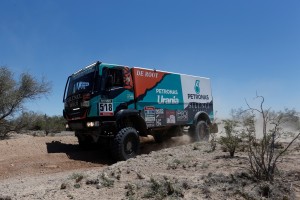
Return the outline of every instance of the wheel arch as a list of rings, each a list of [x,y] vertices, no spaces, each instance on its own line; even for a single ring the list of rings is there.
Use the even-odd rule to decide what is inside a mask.
[[[193,124],[195,126],[196,126],[198,121],[205,121],[209,126],[211,123],[211,121],[208,114],[206,112],[202,111],[199,112],[198,111],[194,117]]]
[[[147,127],[146,123],[142,117],[140,115],[139,111],[134,109],[123,109],[119,111],[118,111],[116,115],[116,123],[118,128],[120,129],[125,127],[129,125],[127,124],[130,123],[130,125],[138,131],[139,135],[144,136],[148,135],[147,134]]]

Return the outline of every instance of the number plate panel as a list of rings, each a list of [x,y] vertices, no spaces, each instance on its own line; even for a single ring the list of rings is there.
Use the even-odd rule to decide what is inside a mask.
[[[108,99],[106,100],[101,100],[99,104],[99,115],[102,116],[113,116],[114,114],[113,104],[112,99]]]

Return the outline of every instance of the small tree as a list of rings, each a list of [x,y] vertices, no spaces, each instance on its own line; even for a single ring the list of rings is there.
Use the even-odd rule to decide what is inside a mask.
[[[229,119],[227,120],[222,120],[222,123],[223,121],[226,136],[221,136],[219,140],[219,143],[227,149],[230,154],[231,157],[234,157],[235,152],[238,147],[240,142],[241,142],[240,133],[237,129],[239,122],[235,120]]]
[[[49,93],[51,89],[50,84],[43,79],[39,81],[34,77],[30,74],[26,73],[21,74],[17,82],[14,78],[14,74],[6,67],[0,67],[0,137],[2,138],[7,136],[10,131],[16,131],[20,128],[20,124],[16,124],[11,121],[16,114],[22,112],[24,109],[24,102],[35,100],[40,97]]]
[[[247,102],[248,109],[244,114],[243,122],[244,128],[244,132],[247,136],[248,140],[248,154],[250,166],[251,171],[257,179],[261,180],[270,181],[274,180],[275,171],[277,167],[278,158],[282,157],[295,140],[299,137],[300,133],[299,133],[288,143],[286,147],[280,150],[276,148],[276,142],[285,135],[289,134],[289,132],[283,130],[283,126],[288,123],[294,121],[294,125],[295,123],[299,123],[299,118],[296,111],[287,109],[284,111],[277,112],[273,112],[269,109],[265,110],[263,106],[264,102],[264,97],[257,95],[256,99],[257,98],[261,99],[260,106],[259,108],[253,108]],[[255,128],[255,118],[259,115],[261,122],[261,134],[262,138],[258,138],[256,134],[257,132]],[[298,125],[295,127],[299,127]]]

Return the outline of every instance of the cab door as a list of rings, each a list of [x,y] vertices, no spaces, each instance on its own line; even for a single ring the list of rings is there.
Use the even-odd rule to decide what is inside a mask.
[[[105,75],[105,95],[101,99],[99,110],[100,110],[100,115],[107,115],[111,116],[116,114],[119,110],[123,109],[134,108],[134,100],[132,84],[132,80],[130,70],[128,67],[116,66],[117,67],[104,68],[103,74]]]

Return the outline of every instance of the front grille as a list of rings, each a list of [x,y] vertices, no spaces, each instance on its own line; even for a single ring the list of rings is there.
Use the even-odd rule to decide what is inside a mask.
[[[69,125],[72,131],[73,130],[80,130],[84,128],[84,126],[82,122],[72,122],[70,123],[69,124]]]
[[[68,118],[69,119],[73,119],[71,120],[85,118],[86,116],[87,109],[85,108],[80,108],[79,110],[75,110],[75,111],[71,109],[66,109],[66,114]]]

